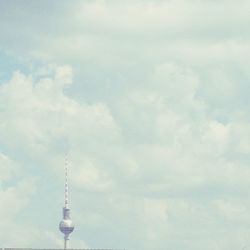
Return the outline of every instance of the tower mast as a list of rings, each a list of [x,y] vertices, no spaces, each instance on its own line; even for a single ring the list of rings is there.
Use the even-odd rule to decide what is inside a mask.
[[[61,231],[64,235],[64,249],[68,249],[69,247],[69,237],[70,233],[72,233],[74,229],[74,226],[72,221],[70,217],[69,200],[68,181],[68,159],[66,155],[65,160],[65,189],[63,213],[63,218],[59,225],[60,232]]]
[[[68,160],[66,155],[65,160],[65,201],[64,199],[65,208],[68,208]]]

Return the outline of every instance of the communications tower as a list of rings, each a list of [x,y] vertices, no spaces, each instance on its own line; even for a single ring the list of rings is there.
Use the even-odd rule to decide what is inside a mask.
[[[64,249],[68,249],[69,247],[69,237],[71,233],[72,233],[74,229],[74,225],[70,217],[69,199],[68,192],[69,194],[68,187],[68,161],[66,156],[65,161],[65,197],[63,211],[63,218],[59,225],[60,232],[61,231],[64,235]]]

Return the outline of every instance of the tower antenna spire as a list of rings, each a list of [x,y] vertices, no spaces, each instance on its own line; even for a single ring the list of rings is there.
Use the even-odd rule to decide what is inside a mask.
[[[68,208],[69,202],[68,197],[69,197],[68,182],[68,157],[66,153],[65,158],[65,202],[64,200],[65,204],[65,207]]]
[[[69,247],[69,235],[73,232],[74,228],[73,222],[72,221],[70,217],[69,201],[68,190],[68,168],[69,164],[68,163],[68,158],[66,154],[65,159],[65,194],[64,201],[63,214],[63,218],[59,225],[60,232],[61,231],[64,235],[64,249],[68,249]]]

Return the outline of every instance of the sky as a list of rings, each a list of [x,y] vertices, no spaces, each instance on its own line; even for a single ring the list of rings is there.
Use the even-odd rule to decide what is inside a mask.
[[[249,14],[250,2],[246,0],[123,0],[27,0],[0,0],[0,195],[1,247],[63,248],[63,235],[57,230],[62,214],[64,186],[64,165],[65,153],[69,158],[69,179],[71,215],[76,227],[70,242],[72,248],[117,248],[133,250],[250,250],[250,97],[250,47]]]

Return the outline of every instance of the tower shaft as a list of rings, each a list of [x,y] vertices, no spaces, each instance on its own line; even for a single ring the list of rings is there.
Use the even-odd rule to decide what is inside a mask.
[[[66,249],[64,250],[69,249],[69,235],[66,236],[65,234],[64,239],[64,249]]]

